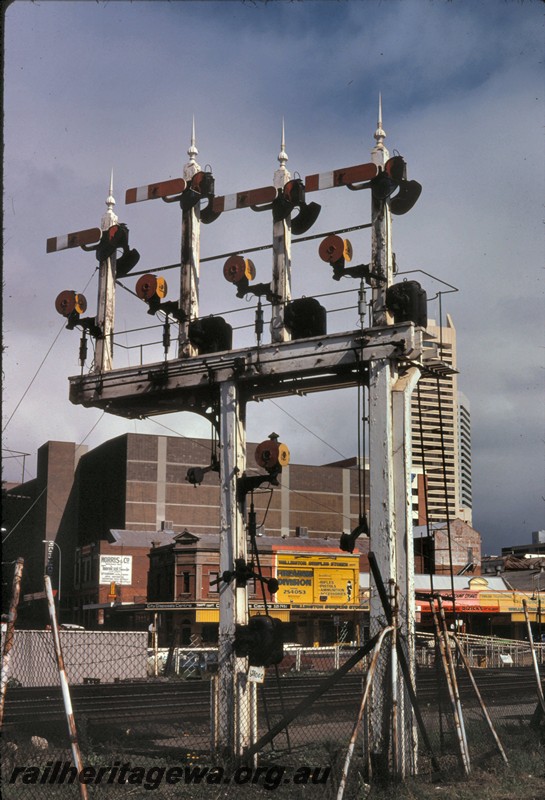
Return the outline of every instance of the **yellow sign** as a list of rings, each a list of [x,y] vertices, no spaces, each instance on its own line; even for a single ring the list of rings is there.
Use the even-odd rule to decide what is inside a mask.
[[[357,605],[359,601],[359,556],[341,556],[337,558],[315,555],[303,556],[278,554],[277,559],[277,578],[279,582],[279,589],[276,596],[279,603],[287,602],[299,605],[312,604]]]

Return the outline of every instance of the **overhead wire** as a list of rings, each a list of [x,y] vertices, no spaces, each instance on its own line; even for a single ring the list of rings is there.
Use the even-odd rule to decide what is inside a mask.
[[[15,531],[44,495],[48,488],[49,483],[46,483],[43,489],[24,513],[2,540],[4,544],[14,531]],[[81,446],[91,434],[103,418],[106,412],[104,410],[99,418],[95,422],[86,435],[77,446]],[[56,506],[59,511],[65,511],[57,503],[54,498],[51,498],[52,504]]]
[[[63,323],[37,369],[30,382],[15,407],[3,428],[1,428],[4,433],[8,426],[30,389],[44,364],[62,332],[66,327],[65,323]],[[96,267],[82,291],[85,292],[92,280],[96,272]]]
[[[277,408],[289,417],[299,425],[305,430],[312,435],[321,442],[327,446],[339,455],[344,459],[348,458],[348,457],[332,445],[309,428],[303,423],[294,416],[284,409],[271,398],[267,399]]]

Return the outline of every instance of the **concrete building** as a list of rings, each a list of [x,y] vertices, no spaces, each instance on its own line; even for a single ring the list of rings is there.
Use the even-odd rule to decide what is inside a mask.
[[[458,469],[459,491],[459,507],[457,517],[471,524],[472,520],[472,459],[471,436],[471,415],[469,399],[462,393],[458,391],[458,448],[459,458]]]
[[[459,518],[471,524],[472,520],[471,503],[471,436],[469,403],[458,391],[456,331],[451,317],[447,314],[446,325],[441,327],[430,319],[427,329],[439,346],[438,358],[448,368],[444,375],[423,375],[413,395],[411,404],[413,467],[414,475],[420,475],[418,491],[421,495],[427,494],[429,520],[433,522]]]

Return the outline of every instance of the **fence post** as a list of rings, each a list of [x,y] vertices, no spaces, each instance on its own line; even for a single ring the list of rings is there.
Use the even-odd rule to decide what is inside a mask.
[[[536,678],[538,699],[543,713],[545,715],[545,699],[541,683],[540,672],[533,640],[533,638],[530,621],[527,608],[527,602],[524,597],[522,601],[528,633],[528,637],[530,645],[534,670]]]
[[[2,661],[1,689],[0,710],[0,729],[2,728],[5,702],[5,697],[8,679],[9,665],[14,637],[14,628],[16,619],[20,593],[20,587],[24,563],[24,559],[20,557],[16,562],[13,579],[11,600],[4,642]]]
[[[56,612],[50,579],[47,574],[44,578],[45,586],[54,643],[61,687],[68,726],[70,743],[74,762],[79,776],[83,769],[77,736],[77,731],[71,701],[69,686],[65,668],[57,622]],[[88,800],[87,785],[78,780],[80,795],[83,800]]]
[[[470,762],[463,717],[456,678],[450,647],[444,614],[440,594],[437,599],[441,616],[442,630],[439,623],[438,614],[435,608],[435,598],[430,598],[430,603],[445,676],[452,708],[460,751],[461,764],[466,775],[470,774]]]

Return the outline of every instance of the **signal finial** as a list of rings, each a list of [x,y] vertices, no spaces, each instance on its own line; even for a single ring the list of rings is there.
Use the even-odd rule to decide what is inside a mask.
[[[113,209],[116,201],[113,196],[113,167],[111,171],[109,190],[109,194],[106,200],[107,210],[103,216],[101,222],[101,230],[106,231],[118,223],[118,218]]]
[[[196,173],[201,171],[201,167],[197,164],[196,157],[198,154],[198,150],[196,146],[195,123],[195,118],[193,114],[192,123],[192,132],[190,145],[187,151],[190,160],[184,165],[183,175],[185,180],[190,180]]]
[[[276,171],[274,177],[274,186],[277,188],[282,188],[292,176],[286,168],[286,163],[288,160],[288,156],[285,150],[285,131],[284,118],[282,118],[282,127],[280,151],[278,155],[278,161],[280,165]]]
[[[387,134],[385,132],[382,125],[382,100],[381,93],[379,93],[379,104],[377,128],[374,135],[376,142],[376,146],[372,149],[371,154],[373,162],[378,165],[383,165],[389,157],[389,153],[384,144],[384,140]]]

